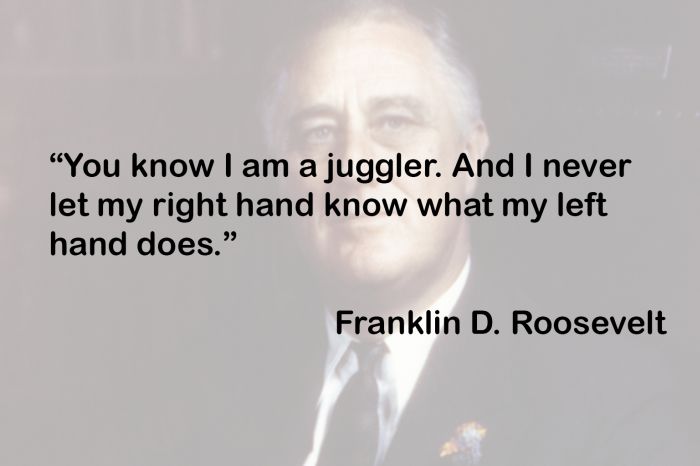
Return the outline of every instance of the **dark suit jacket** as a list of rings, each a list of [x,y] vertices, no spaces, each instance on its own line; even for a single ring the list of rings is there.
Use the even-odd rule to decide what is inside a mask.
[[[556,310],[530,305],[526,297],[504,292],[504,285],[488,280],[499,276],[479,269],[477,262],[455,311],[463,315],[462,335],[439,336],[402,417],[384,464],[388,466],[411,465],[469,464],[469,457],[440,457],[440,447],[454,436],[457,426],[474,421],[488,430],[480,445],[480,465],[625,465],[690,464],[691,455],[684,421],[674,405],[674,378],[665,370],[662,354],[635,339],[616,336],[510,336],[510,311],[525,307],[545,313]],[[262,465],[301,465],[311,448],[312,429],[323,377],[326,342],[320,305],[305,305],[303,296],[297,301],[282,292],[284,299],[281,314],[263,313],[261,317],[268,329],[278,329],[271,343],[251,348],[250,366],[242,379],[241,431],[237,439],[245,456]],[[471,335],[467,324],[472,309],[485,309],[493,314],[500,336]]]

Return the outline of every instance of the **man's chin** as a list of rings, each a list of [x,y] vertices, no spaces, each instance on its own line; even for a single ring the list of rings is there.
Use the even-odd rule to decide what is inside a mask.
[[[376,287],[389,286],[393,283],[400,282],[411,270],[406,261],[407,255],[398,255],[384,254],[380,251],[375,251],[367,254],[360,252],[337,258],[329,269],[334,271],[334,275],[342,282],[346,284],[354,284],[365,287]]]

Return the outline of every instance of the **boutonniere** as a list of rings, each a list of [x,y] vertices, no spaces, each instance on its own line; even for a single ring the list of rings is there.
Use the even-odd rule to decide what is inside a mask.
[[[488,430],[477,422],[473,421],[458,426],[455,431],[453,437],[443,444],[440,450],[440,458],[448,458],[454,462],[459,464],[472,465],[478,465],[481,458],[481,443]]]

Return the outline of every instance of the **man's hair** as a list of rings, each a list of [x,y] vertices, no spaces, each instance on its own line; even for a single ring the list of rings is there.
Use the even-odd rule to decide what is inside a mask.
[[[278,116],[281,101],[288,91],[291,69],[295,62],[302,56],[305,49],[321,31],[336,25],[358,23],[365,21],[387,22],[411,27],[424,34],[435,48],[437,61],[445,80],[450,95],[455,96],[450,100],[453,106],[452,111],[458,127],[465,134],[471,130],[473,124],[481,119],[481,105],[474,76],[460,56],[450,34],[445,15],[441,11],[431,8],[409,8],[405,3],[389,0],[354,0],[356,1],[326,2],[326,9],[320,12],[312,19],[299,26],[295,39],[287,40],[274,54],[270,73],[271,77],[262,111],[266,141],[269,147],[279,149],[283,133]]]

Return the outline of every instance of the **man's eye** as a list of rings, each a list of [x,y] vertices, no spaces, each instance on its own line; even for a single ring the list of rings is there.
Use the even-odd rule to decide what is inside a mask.
[[[333,141],[335,136],[335,133],[333,128],[329,126],[320,126],[306,131],[304,138],[305,142],[309,144],[327,144]]]
[[[411,119],[401,116],[388,116],[379,119],[375,124],[376,128],[382,131],[397,131],[401,130],[405,128],[411,124]]]

